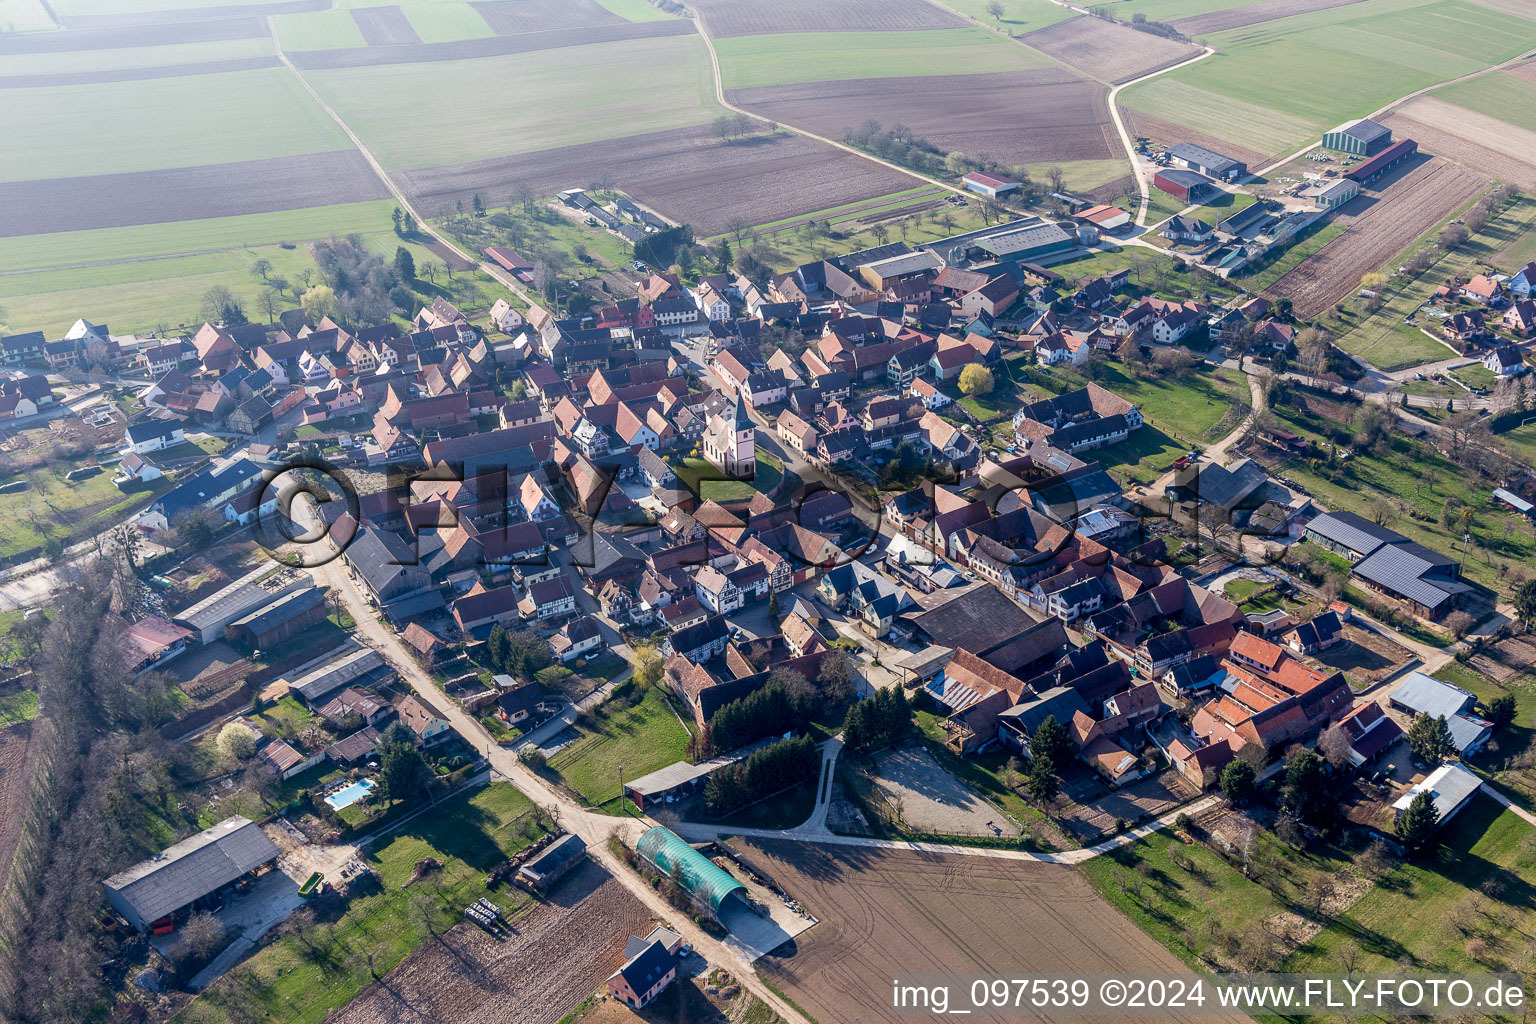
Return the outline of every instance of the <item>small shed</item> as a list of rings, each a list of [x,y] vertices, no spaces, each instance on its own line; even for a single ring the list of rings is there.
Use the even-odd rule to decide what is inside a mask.
[[[566,834],[552,843],[537,856],[520,866],[517,875],[519,880],[538,890],[546,890],[585,859],[585,843],[575,834]]]

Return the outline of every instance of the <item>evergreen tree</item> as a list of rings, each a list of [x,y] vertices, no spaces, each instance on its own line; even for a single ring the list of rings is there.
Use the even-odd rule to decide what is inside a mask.
[[[1066,750],[1067,742],[1065,729],[1053,715],[1047,715],[1037,727],[1030,741],[1030,759],[1044,759],[1054,767],[1058,766]]]
[[[414,236],[417,231],[415,217],[410,213],[406,211],[403,215],[403,236],[407,237]]]
[[[1055,799],[1059,791],[1059,779],[1054,761],[1049,758],[1036,756],[1031,759],[1029,770],[1026,777],[1026,789],[1033,801],[1042,806],[1048,804]]]
[[[486,208],[480,193],[475,193],[472,198],[472,209],[476,216],[483,217],[486,213]]]
[[[398,236],[402,234],[402,211],[397,205],[392,212],[392,222],[394,231]]]
[[[1281,808],[1288,811],[1300,822],[1315,825],[1327,819],[1329,808],[1326,790],[1326,779],[1323,772],[1324,759],[1313,750],[1301,749],[1288,760],[1281,795]]]
[[[408,283],[413,282],[416,277],[416,270],[414,260],[410,251],[402,246],[396,248],[393,262],[395,270],[403,282]]]
[[[1438,825],[1438,814],[1432,795],[1427,791],[1421,791],[1395,821],[1395,835],[1411,851],[1418,852],[1427,849],[1433,841]]]
[[[1504,694],[1489,701],[1486,708],[1489,721],[1493,723],[1495,729],[1499,729],[1512,723],[1516,717],[1517,709],[1517,702],[1515,696],[1511,694]]]
[[[428,793],[433,780],[433,774],[416,744],[414,735],[402,723],[394,722],[384,732],[379,741],[380,793],[389,800],[409,803],[418,801]]]
[[[1409,729],[1408,738],[1409,746],[1414,755],[1433,765],[1443,762],[1455,751],[1448,725],[1444,716],[1433,717],[1421,714],[1416,716]]]
[[[1255,787],[1256,773],[1252,764],[1243,760],[1233,760],[1222,770],[1219,781],[1220,788],[1228,800],[1234,803],[1242,803],[1251,797]]]

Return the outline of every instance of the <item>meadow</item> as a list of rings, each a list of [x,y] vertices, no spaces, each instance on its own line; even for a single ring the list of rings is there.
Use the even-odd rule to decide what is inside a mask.
[[[387,169],[415,168],[518,154],[705,123],[720,113],[702,41],[692,35],[593,44],[471,60],[384,65],[310,72],[305,76],[350,125]]]
[[[978,27],[916,31],[790,33],[728,37],[714,40],[725,88],[732,89],[822,81],[985,73],[1037,69],[1052,66],[1049,58]],[[860,120],[856,112],[850,112],[850,124]]]
[[[1435,97],[1529,130],[1536,131],[1536,83],[1511,74],[1495,73],[1456,83],[1434,93]]]
[[[1000,0],[1004,9],[1000,19],[994,19],[987,9],[988,0],[941,0],[942,5],[1012,35],[1018,35],[1038,30],[1075,16],[1076,12],[1070,8],[1044,0]]]
[[[0,181],[19,181],[195,166],[341,150],[350,147],[345,136],[285,69],[269,69],[111,83],[7,90],[0,108],[0,132],[8,141],[8,157],[0,166]]]
[[[651,688],[633,706],[621,707],[612,699],[577,721],[578,738],[550,759],[547,766],[559,774],[563,782],[595,809],[612,814],[625,813],[620,801],[619,772],[622,767],[625,778],[632,780],[684,759],[690,733],[678,719],[665,694],[658,688]]]
[[[446,42],[485,37],[491,34],[491,29],[484,19],[468,3],[416,3],[402,5],[402,10],[423,43]]]
[[[273,19],[279,43],[284,51],[295,51],[360,47],[366,45],[361,32],[349,10],[335,9],[280,15]]]

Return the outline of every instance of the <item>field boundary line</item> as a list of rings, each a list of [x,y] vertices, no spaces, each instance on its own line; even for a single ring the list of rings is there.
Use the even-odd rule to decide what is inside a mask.
[[[500,268],[470,255],[447,236],[436,229],[423,217],[361,139],[333,107],[329,105],[292,62],[281,46],[272,14],[264,20],[273,39],[274,50],[279,61],[298,81],[309,96],[337,125],[389,190],[402,209],[413,217],[419,229],[474,268],[486,274],[531,306],[539,304],[512,277]]]

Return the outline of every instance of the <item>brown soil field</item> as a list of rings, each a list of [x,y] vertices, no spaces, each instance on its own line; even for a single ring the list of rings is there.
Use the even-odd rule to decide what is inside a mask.
[[[969,23],[956,15],[921,0],[781,0],[771,3],[766,0],[697,0],[689,6],[697,10],[709,34],[714,37],[818,31],[916,30],[962,27]]]
[[[1449,161],[1427,158],[1394,175],[1393,180],[1349,202],[1333,216],[1347,229],[1280,279],[1264,294],[1292,298],[1297,319],[1311,318],[1356,290],[1361,273],[1379,268],[1488,183],[1485,177]]]
[[[282,2],[193,7],[117,14],[63,15],[57,19],[65,29],[108,29],[137,26],[146,24],[165,25],[247,18],[262,18],[271,15],[312,12],[331,8],[331,0],[282,0]]]
[[[1421,148],[1490,176],[1528,189],[1536,187],[1536,133],[1426,95],[1413,101],[1381,119],[1400,137],[1412,137],[1420,143]]]
[[[870,117],[887,124],[903,123],[947,152],[959,151],[975,156],[982,153],[1008,164],[1105,159],[1119,152],[1101,85],[1058,68],[1041,71],[887,79],[862,79],[733,90],[727,95],[732,103],[837,140],[845,129]]]
[[[192,22],[169,25],[142,24],[137,22],[120,27],[63,31],[0,34],[0,55],[35,53],[52,53],[99,49],[110,49],[263,37],[268,34],[265,19],[253,17],[242,17],[222,21]]]
[[[436,940],[430,940],[329,1020],[334,1024],[378,1024],[409,1020],[455,1024],[553,1024],[599,987],[615,968],[628,936],[646,933],[654,923],[651,912],[598,864],[590,861],[559,884],[546,900],[512,924],[513,935],[501,941],[469,923],[460,924]]]
[[[1185,18],[1172,22],[1173,27],[1185,35],[1194,36],[1209,34],[1309,12],[1357,3],[1361,0],[1262,0],[1256,4]]]
[[[494,32],[500,35],[586,27],[623,22],[623,20],[593,0],[486,0],[472,5]]]
[[[296,209],[390,197],[390,193],[356,150],[157,171],[0,183],[0,237],[130,225]]]
[[[276,56],[256,56],[252,57],[170,66],[0,76],[0,89],[42,87],[106,83],[212,74],[277,67],[281,64]]]
[[[1516,65],[1506,72],[1529,81],[1536,82],[1536,60],[1532,60]],[[1529,17],[1536,15],[1536,12],[1532,12],[1525,15]]]
[[[1525,0],[1471,0],[1477,5],[1504,13],[1536,21],[1536,10]]]
[[[565,29],[437,43],[308,51],[289,54],[289,58],[301,71],[416,62],[436,62],[486,57],[611,41],[693,34],[693,26],[687,20],[613,24],[579,29]]]
[[[1095,78],[1112,84],[1126,81],[1194,56],[1199,50],[1194,45],[1167,39],[1098,18],[1082,15],[1019,37],[1022,42],[1053,56]]]
[[[404,190],[422,203],[429,216],[451,208],[454,202],[480,192],[489,205],[497,205],[524,183],[541,196],[591,181],[599,171],[610,173],[616,186],[671,219],[691,224],[700,236],[719,232],[734,215],[759,224],[896,192],[918,183],[908,176],[797,135],[764,136],[723,144],[708,126],[701,126],[548,150],[540,153],[403,172],[397,176]]]
[[[1127,175],[1087,191],[1085,197],[1099,203],[1113,203],[1123,196],[1128,189],[1135,190],[1136,184],[1133,175]]]
[[[1121,112],[1129,131],[1135,136],[1146,137],[1154,142],[1169,145],[1183,141],[1194,143],[1243,161],[1253,170],[1270,162],[1271,154],[1266,154],[1239,146],[1213,136],[1183,127],[1131,108],[1123,107]]]
[[[31,772],[31,723],[24,723],[0,731],[0,892],[5,890],[24,817],[23,808]]]
[[[419,36],[399,6],[382,6],[352,9],[351,14],[366,43],[371,47],[382,46],[415,44],[421,41]]]
[[[756,963],[757,970],[813,1017],[822,1021],[903,1021],[891,1008],[891,981],[898,974],[997,974],[1004,977],[1185,973],[1189,969],[1100,898],[1079,873],[1066,866],[969,856],[882,850],[766,840],[737,841],[820,923]],[[969,1015],[968,1021],[1018,1022],[1027,1018],[1015,1012],[1010,1016]],[[1064,1013],[1042,1016],[1030,1013],[1027,1020],[1095,1020]],[[1194,1020],[1175,1013],[1158,1021]],[[1204,1020],[1246,1020],[1235,1017],[1200,1017]]]

